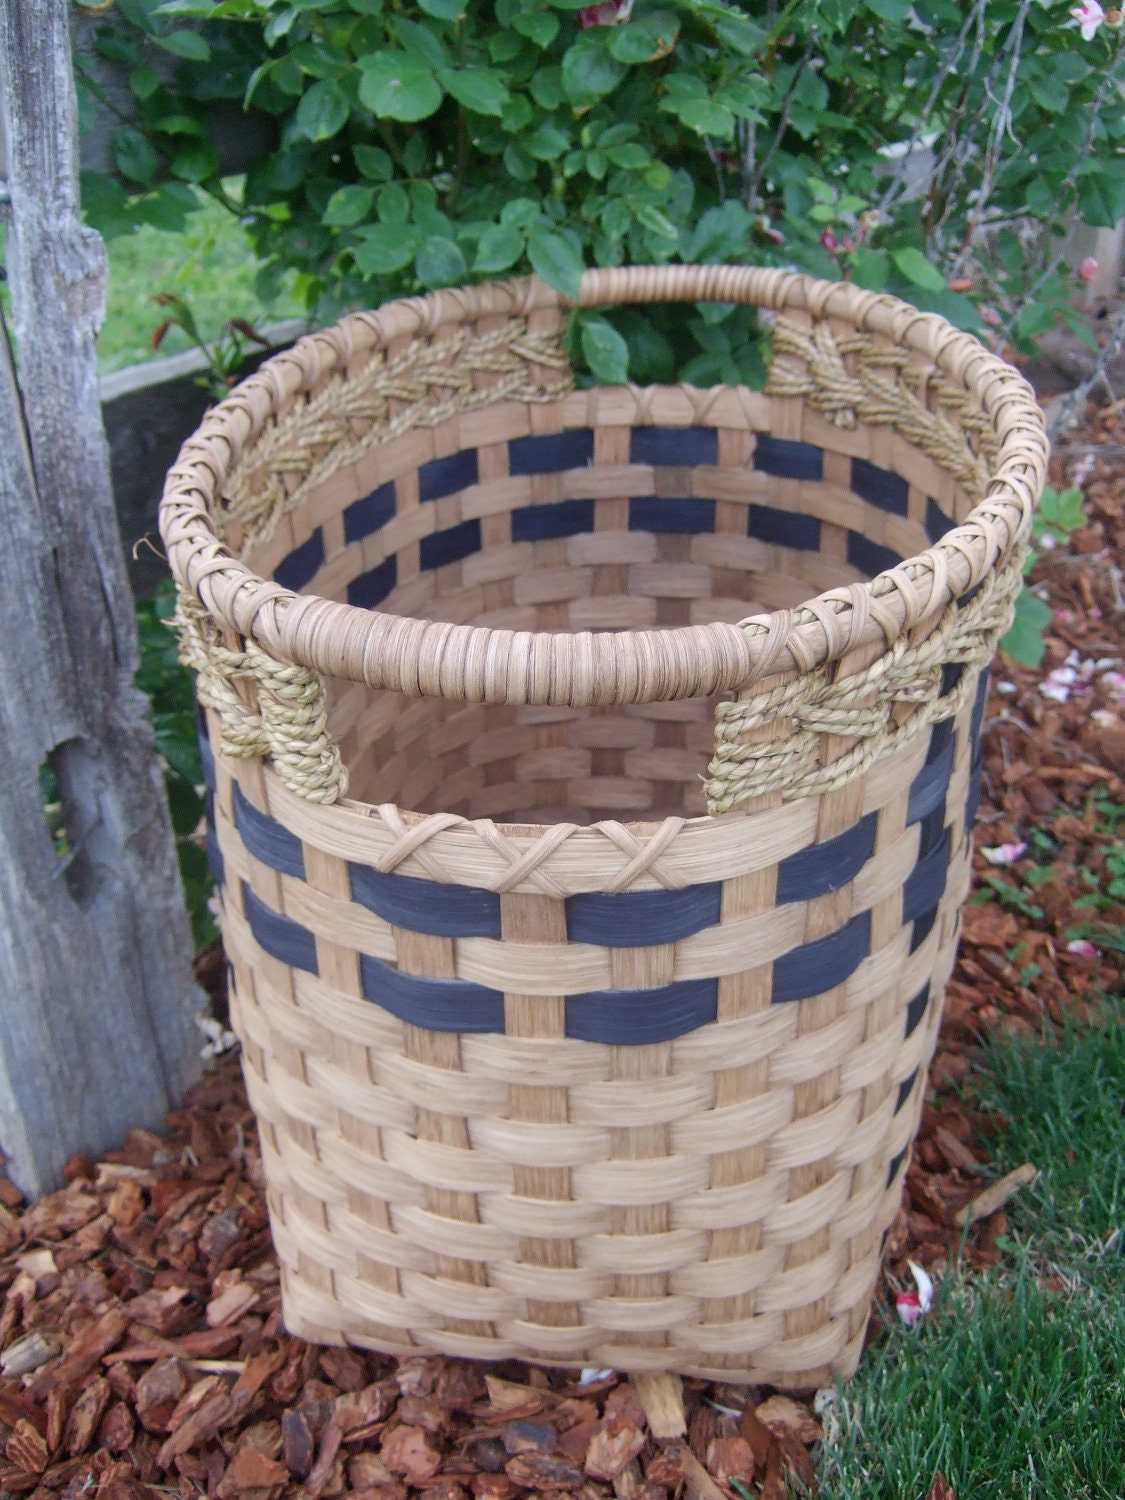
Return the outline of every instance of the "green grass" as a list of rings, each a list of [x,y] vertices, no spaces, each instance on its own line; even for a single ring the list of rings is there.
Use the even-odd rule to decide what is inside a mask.
[[[185,351],[193,346],[179,328],[170,329],[157,351],[152,350],[151,337],[165,315],[152,299],[161,291],[174,291],[188,298],[205,339],[212,342],[230,317],[242,318],[257,325],[302,314],[287,288],[275,301],[265,305],[255,293],[254,284],[259,265],[245,229],[232,213],[211,199],[202,199],[199,211],[191,215],[184,233],[172,233],[145,226],[108,244],[109,278],[105,321],[99,339],[99,368],[105,373],[136,363]]]
[[[821,1455],[822,1494],[837,1500],[921,1500],[940,1469],[960,1500],[1118,1500],[1125,1492],[1125,1273],[1120,1230],[1125,1181],[1125,1006],[1107,1006],[1104,1026],[1066,1029],[1058,1039],[997,1043],[989,1050],[981,1097],[1010,1121],[998,1143],[997,1173],[1029,1160],[1041,1169],[1039,1180],[1010,1205],[1006,1269],[973,1282],[955,1273],[943,1284],[935,1313],[913,1332],[896,1325],[840,1396],[840,1432]]]

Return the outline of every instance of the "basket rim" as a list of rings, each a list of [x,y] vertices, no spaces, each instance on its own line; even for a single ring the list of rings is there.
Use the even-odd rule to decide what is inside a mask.
[[[220,627],[251,640],[272,656],[330,676],[407,694],[471,702],[581,706],[650,702],[744,690],[758,679],[781,672],[809,673],[877,641],[887,647],[906,631],[924,627],[1006,561],[1026,536],[1045,477],[1049,452],[1042,413],[1025,378],[967,333],[896,298],[773,268],[673,265],[586,271],[575,303],[536,277],[444,291],[385,304],[373,313],[354,313],[270,359],[207,414],[168,474],[158,522],[173,575]],[[926,357],[977,401],[1001,441],[985,499],[933,546],[869,581],[828,590],[795,609],[755,615],[736,625],[720,622],[661,630],[588,632],[523,632],[397,616],[292,591],[253,572],[219,540],[210,511],[232,469],[277,412],[391,341],[481,317],[661,301],[722,301],[839,320]]]

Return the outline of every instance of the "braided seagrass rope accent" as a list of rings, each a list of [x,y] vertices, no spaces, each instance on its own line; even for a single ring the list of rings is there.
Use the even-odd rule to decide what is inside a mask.
[[[936,628],[918,644],[901,637],[869,667],[833,683],[830,668],[821,668],[738,701],[721,703],[716,710],[716,753],[709,766],[705,788],[710,814],[722,813],[767,793],[778,792],[785,802],[835,791],[902,747],[933,724],[955,716],[973,690],[978,670],[987,665],[1011,622],[1016,597],[1022,587],[1022,555],[1018,552],[1002,570],[990,576],[967,606],[947,606]],[[820,762],[821,736],[853,737],[857,743],[826,765]],[[791,720],[793,730],[779,739],[756,742],[745,737],[764,726]],[[960,664],[964,669],[950,692],[942,692],[943,665]],[[903,719],[899,705],[916,705],[915,710]]]
[[[174,621],[179,637],[181,662],[196,673],[196,693],[200,702],[217,713],[221,727],[220,750],[235,758],[269,758],[287,786],[311,802],[332,802],[347,791],[347,775],[338,747],[328,732],[324,687],[319,675],[305,667],[278,662],[249,639],[238,650],[227,646],[201,602],[180,587]]]
[[[773,356],[765,394],[804,399],[840,429],[853,430],[859,421],[874,426],[892,426],[902,437],[918,446],[961,483],[976,502],[984,497],[999,446],[990,423],[971,394],[936,376],[927,381],[927,393],[938,409],[929,411],[910,385],[920,386],[923,372],[911,366],[911,353],[859,332],[837,337],[826,322],[818,322],[808,331],[783,316],[775,321]],[[967,440],[971,433],[983,455],[975,455]],[[955,413],[956,424],[943,411],[943,407]]]
[[[298,507],[306,496],[339,470],[354,463],[377,444],[387,442],[417,427],[434,427],[454,416],[505,400],[540,402],[555,400],[573,387],[573,378],[557,332],[531,333],[526,318],[515,318],[482,333],[466,327],[431,342],[420,340],[394,357],[379,350],[350,377],[330,379],[303,404],[295,404],[262,434],[249,461],[237,467],[224,491],[219,533],[232,521],[240,524],[243,553],[254,543],[270,536],[280,516]],[[531,374],[533,366],[558,371],[558,379],[545,381]],[[477,383],[480,375],[491,377],[487,386]]]

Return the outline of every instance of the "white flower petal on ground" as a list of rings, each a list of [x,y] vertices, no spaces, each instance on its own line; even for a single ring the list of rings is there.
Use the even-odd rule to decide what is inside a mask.
[[[1028,846],[1023,842],[1012,842],[996,846],[982,847],[979,851],[987,862],[995,866],[1008,866],[1013,864],[1026,854]]]

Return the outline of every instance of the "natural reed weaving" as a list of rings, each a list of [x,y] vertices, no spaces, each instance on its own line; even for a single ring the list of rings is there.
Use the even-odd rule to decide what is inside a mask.
[[[938,318],[846,285],[742,267],[662,267],[586,273],[581,304],[707,300],[760,305],[773,326],[767,388],[575,388],[562,349],[565,301],[536,279],[440,293],[350,317],[271,360],[208,416],[169,477],[160,525],[180,590],[180,637],[206,711],[212,852],[247,1082],[260,1121],[288,1327],[307,1338],[406,1353],[430,1350],[812,1386],[854,1369],[884,1235],[897,1207],[966,891],[987,664],[1010,617],[1047,452],[1039,410],[1019,374]]]

